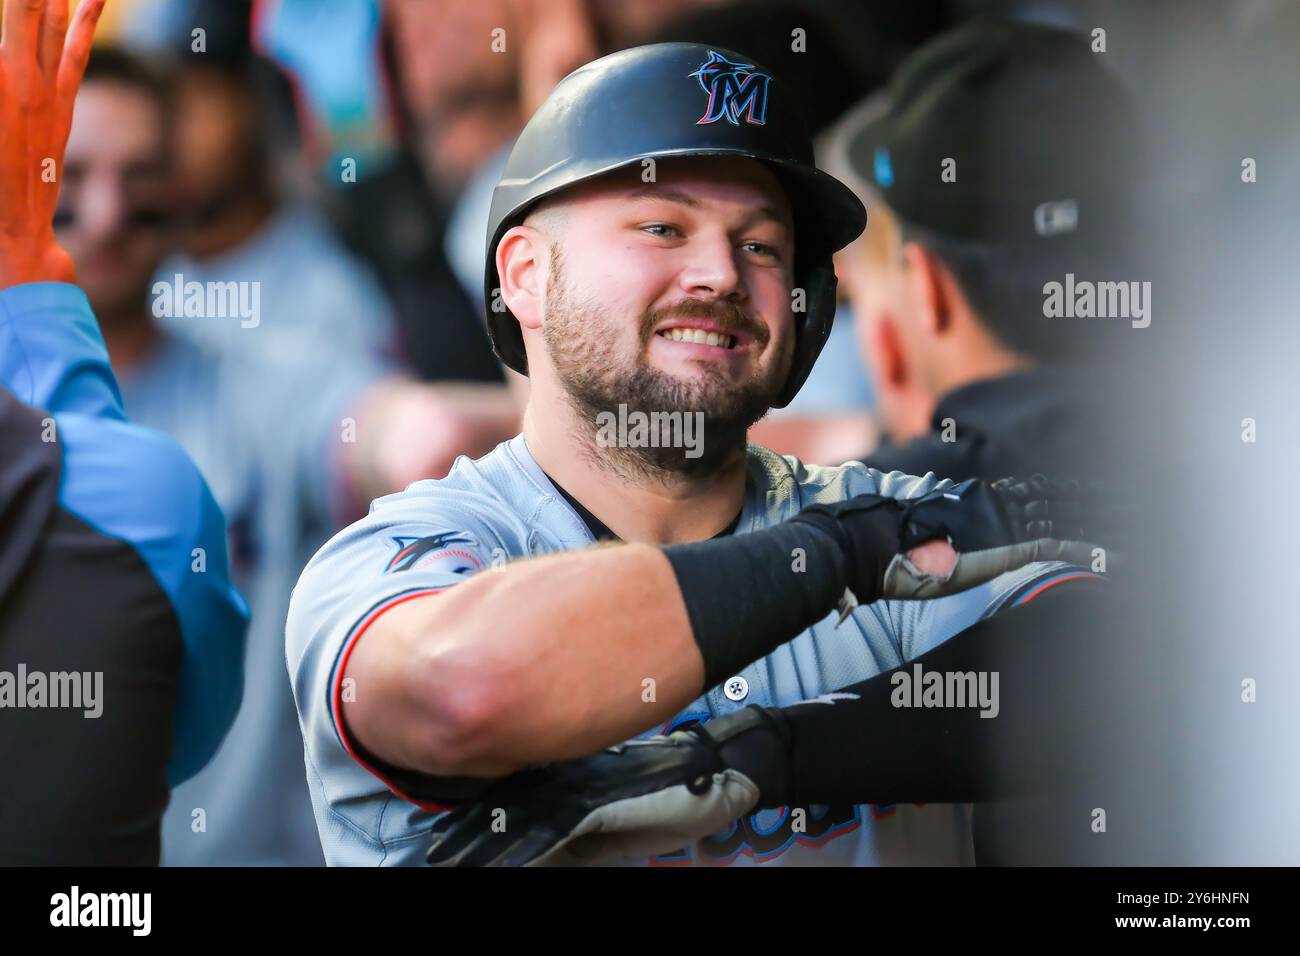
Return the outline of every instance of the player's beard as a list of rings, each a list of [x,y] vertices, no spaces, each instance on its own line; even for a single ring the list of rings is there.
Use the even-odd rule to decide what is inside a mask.
[[[619,327],[628,320],[605,309],[596,296],[579,294],[568,284],[558,248],[550,262],[544,339],[558,379],[579,419],[590,426],[592,460],[601,467],[628,478],[664,481],[709,475],[743,453],[748,428],[766,414],[786,379],[791,359],[788,354],[771,369],[736,384],[715,367],[702,362],[700,374],[684,380],[648,364],[648,349],[656,327],[668,316],[705,317],[748,334],[759,352],[770,339],[767,327],[734,304],[716,304],[696,300],[638,317],[638,351],[630,363],[618,353]],[[620,415],[620,405],[624,406],[629,420],[638,411],[651,421],[653,413],[703,414],[703,431],[695,448],[603,445],[596,440],[601,413]]]

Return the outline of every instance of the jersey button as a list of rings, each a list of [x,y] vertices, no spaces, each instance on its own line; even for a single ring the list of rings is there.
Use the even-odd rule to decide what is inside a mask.
[[[739,675],[735,675],[724,683],[724,693],[727,698],[734,702],[739,702],[747,697],[749,690],[747,679]]]

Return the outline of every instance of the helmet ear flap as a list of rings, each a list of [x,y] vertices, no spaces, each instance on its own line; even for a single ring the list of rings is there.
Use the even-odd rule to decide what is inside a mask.
[[[772,405],[776,408],[783,408],[791,402],[808,377],[817,358],[827,342],[832,328],[837,302],[836,296],[837,280],[832,262],[827,261],[800,271],[803,284],[796,287],[804,292],[803,313],[795,312],[796,341],[794,356],[789,377],[783,389]]]

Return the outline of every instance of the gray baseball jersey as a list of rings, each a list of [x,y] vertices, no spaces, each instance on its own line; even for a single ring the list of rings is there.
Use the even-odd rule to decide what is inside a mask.
[[[292,597],[287,628],[287,660],[305,745],[306,772],[326,858],[331,865],[422,865],[437,808],[406,795],[359,752],[338,720],[347,655],[373,622],[395,604],[438,592],[500,562],[589,547],[593,535],[531,456],[521,435],[474,462],[462,457],[446,478],[415,483],[405,491],[376,500],[368,516],[335,536],[308,564]],[[747,705],[788,706],[867,678],[921,654],[993,612],[1027,583],[1061,570],[1058,564],[1033,564],[958,595],[932,601],[883,601],[860,607],[837,629],[834,613],[698,699],[668,723],[645,729],[647,735],[732,712]],[[968,805],[889,806],[847,805],[761,811],[735,822],[732,827],[671,855],[627,862],[646,865],[826,865],[967,864],[973,862]],[[910,499],[945,484],[932,475],[885,474],[858,463],[837,467],[810,466],[750,445],[745,498],[736,533],[747,533],[786,520],[807,505],[871,493]]]

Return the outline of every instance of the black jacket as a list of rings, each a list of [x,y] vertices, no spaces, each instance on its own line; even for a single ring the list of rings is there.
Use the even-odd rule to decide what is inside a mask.
[[[993,480],[1007,476],[1026,477],[1038,472],[1052,477],[1094,478],[1103,467],[1106,415],[1102,412],[1096,384],[1082,371],[1040,366],[998,378],[982,380],[953,390],[940,400],[931,421],[932,433],[902,445],[884,445],[862,458],[865,463],[886,472],[896,470],[920,476],[931,470],[940,477],[956,480],[977,477]],[[942,440],[949,419],[953,441]]]
[[[169,795],[166,767],[170,756],[182,647],[177,617],[165,593],[132,544],[99,531],[60,501],[65,455],[77,460],[72,431],[54,440],[63,422],[22,404],[0,386],[0,864],[156,864],[160,853],[160,820]],[[121,494],[136,494],[138,489],[122,487]],[[66,689],[55,700],[55,685]]]

